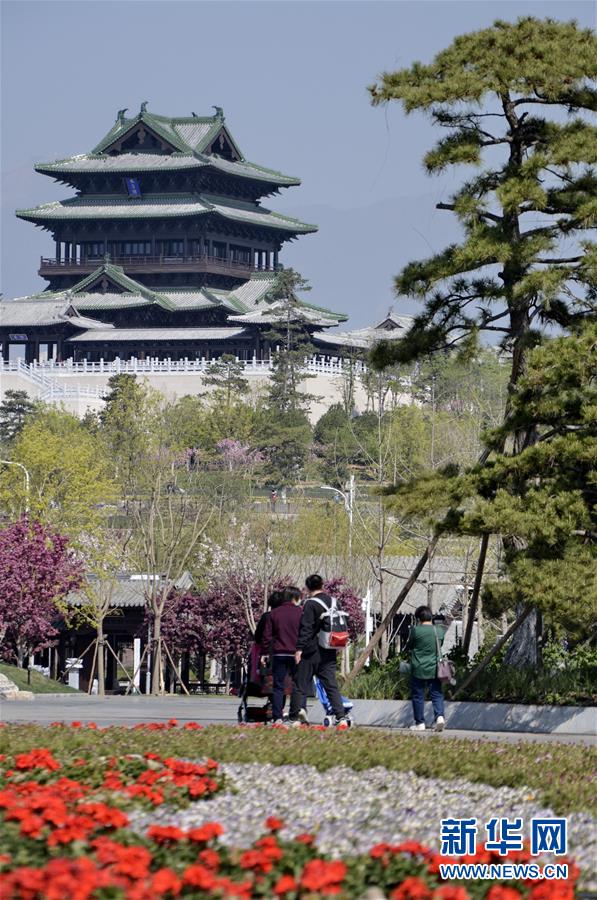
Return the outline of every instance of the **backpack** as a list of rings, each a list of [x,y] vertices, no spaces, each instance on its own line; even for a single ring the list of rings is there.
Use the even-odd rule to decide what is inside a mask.
[[[331,598],[331,605],[329,606],[322,600],[315,596],[310,598],[324,608],[324,612],[320,616],[320,628],[318,634],[318,643],[320,647],[328,649],[337,649],[345,647],[349,643],[348,624],[348,614],[342,610],[338,609],[335,598]]]

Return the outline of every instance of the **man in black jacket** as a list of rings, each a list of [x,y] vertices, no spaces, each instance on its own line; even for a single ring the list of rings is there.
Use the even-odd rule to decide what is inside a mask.
[[[320,575],[315,574],[307,577],[305,584],[310,596],[304,605],[298,635],[295,658],[297,665],[295,680],[295,689],[291,698],[290,715],[290,723],[307,722],[306,697],[314,676],[318,678],[325,690],[331,705],[339,727],[349,727],[336,678],[337,650],[319,646],[318,636],[321,626],[321,615],[324,611],[321,603],[330,608],[333,599],[323,591],[323,581]]]

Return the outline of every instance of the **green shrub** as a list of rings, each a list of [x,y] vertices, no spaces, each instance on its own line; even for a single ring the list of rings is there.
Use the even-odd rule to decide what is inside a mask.
[[[597,702],[597,650],[583,645],[568,651],[558,641],[545,646],[542,670],[519,670],[503,665],[504,651],[497,654],[486,668],[462,694],[457,699],[483,702],[502,702],[547,705],[591,705]],[[383,665],[372,663],[369,669],[358,676],[350,687],[350,697],[366,699],[410,699],[410,678],[399,671],[400,658],[396,657]],[[460,647],[454,648],[449,655],[455,664],[458,684],[477,666],[495,642],[495,635],[491,634],[471,662],[466,660]],[[449,687],[445,696],[450,697]]]

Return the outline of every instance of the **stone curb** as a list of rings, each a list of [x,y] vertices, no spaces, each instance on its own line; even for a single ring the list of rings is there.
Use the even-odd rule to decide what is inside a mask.
[[[597,707],[592,707],[524,705],[520,704],[480,703],[461,701],[447,701],[445,705],[446,728],[456,730],[567,734],[597,736]],[[410,701],[376,700],[355,699],[353,713],[356,722],[360,725],[394,728],[406,728],[413,724],[412,707]],[[426,723],[432,725],[432,711],[429,702],[426,706]]]

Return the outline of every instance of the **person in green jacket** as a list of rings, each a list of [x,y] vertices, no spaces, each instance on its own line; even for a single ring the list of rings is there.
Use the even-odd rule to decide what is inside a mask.
[[[433,625],[432,610],[427,606],[420,606],[415,612],[415,624],[411,629],[405,649],[411,653],[410,661],[411,667],[411,696],[415,723],[409,730],[418,731],[425,730],[424,712],[425,692],[428,687],[433,708],[436,731],[443,731],[445,724],[442,684],[437,677],[437,667],[439,660],[438,648],[443,642],[444,632]]]

